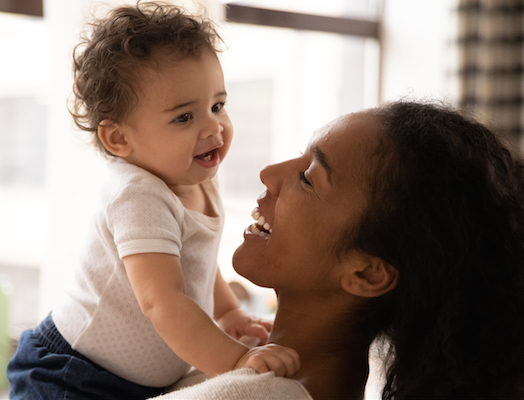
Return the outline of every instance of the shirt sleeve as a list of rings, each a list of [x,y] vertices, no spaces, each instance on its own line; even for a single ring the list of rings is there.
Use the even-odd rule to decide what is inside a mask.
[[[141,179],[125,185],[112,200],[107,209],[107,221],[109,230],[112,234],[120,258],[133,254],[144,253],[163,253],[172,254],[180,257],[181,242],[184,212],[181,203],[163,182],[153,179]]]

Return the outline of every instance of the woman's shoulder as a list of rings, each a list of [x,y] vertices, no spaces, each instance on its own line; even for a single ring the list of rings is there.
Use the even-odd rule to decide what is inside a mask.
[[[243,400],[247,399],[254,400],[270,400],[274,399],[285,400],[313,400],[307,391],[298,381],[286,378],[278,377],[272,372],[260,374],[251,369],[239,369],[214,377],[194,386],[189,387],[171,392],[154,399],[157,400],[180,400],[184,399],[203,400]]]

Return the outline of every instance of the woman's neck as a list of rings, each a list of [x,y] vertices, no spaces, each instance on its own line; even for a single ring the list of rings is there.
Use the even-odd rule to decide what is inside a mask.
[[[303,300],[299,306],[296,302],[289,304],[280,298],[279,307],[269,342],[293,348],[300,355],[301,367],[299,371],[293,378],[301,382],[309,392],[315,400],[338,398],[362,399],[369,369],[368,364],[368,351],[371,340],[358,339],[359,335],[355,335],[347,324],[343,327],[333,308],[333,302],[330,310],[324,309],[320,302],[307,304]]]

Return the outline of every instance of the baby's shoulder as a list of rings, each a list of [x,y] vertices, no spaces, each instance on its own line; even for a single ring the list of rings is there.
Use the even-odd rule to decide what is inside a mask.
[[[109,160],[109,178],[103,187],[106,192],[111,197],[125,193],[131,193],[136,195],[140,193],[155,195],[159,194],[168,195],[172,193],[165,183],[158,177],[142,168],[127,162],[121,159]]]

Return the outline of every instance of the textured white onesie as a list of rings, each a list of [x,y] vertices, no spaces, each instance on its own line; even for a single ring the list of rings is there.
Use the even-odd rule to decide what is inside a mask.
[[[203,189],[210,200],[218,217],[213,218],[192,210],[185,209],[178,198],[161,179],[148,172],[121,159],[116,159],[109,162],[110,180],[103,190],[100,208],[96,214],[87,244],[82,255],[80,267],[77,272],[74,286],[63,303],[53,310],[52,317],[59,331],[74,349],[108,370],[130,381],[143,385],[157,387],[168,386],[188,372],[189,366],[173,353],[156,332],[150,321],[142,314],[127,277],[122,258],[134,254],[151,252],[172,254],[180,257],[184,273],[185,291],[211,318],[213,314],[213,291],[217,268],[217,253],[223,226],[223,210],[217,188],[216,178],[203,184]]]

